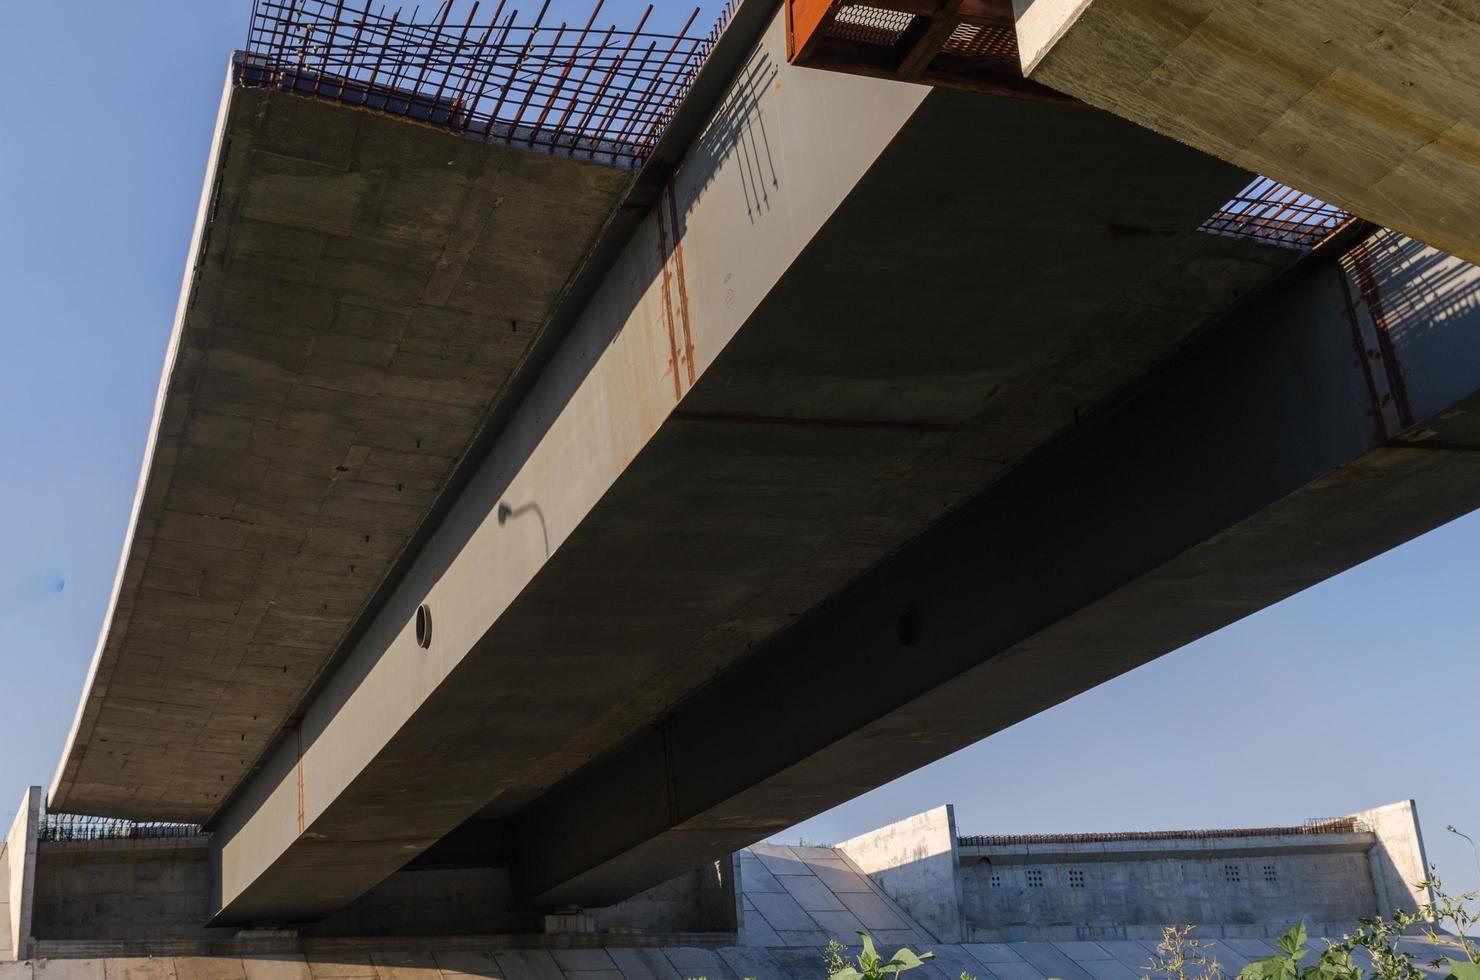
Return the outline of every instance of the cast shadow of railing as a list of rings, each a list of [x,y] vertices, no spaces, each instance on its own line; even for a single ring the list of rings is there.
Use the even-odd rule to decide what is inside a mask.
[[[1400,233],[1385,229],[1374,234],[1355,249],[1363,252],[1374,285],[1380,295],[1387,326],[1396,345],[1407,346],[1432,333],[1465,328],[1480,332],[1480,268]]]
[[[779,176],[763,112],[762,97],[779,76],[779,68],[763,48],[756,51],[742,69],[735,83],[692,149],[685,170],[702,175],[684,211],[683,218],[728,169],[725,165],[733,158],[739,162],[737,174],[748,217],[752,224],[770,210],[772,194],[779,186]]]

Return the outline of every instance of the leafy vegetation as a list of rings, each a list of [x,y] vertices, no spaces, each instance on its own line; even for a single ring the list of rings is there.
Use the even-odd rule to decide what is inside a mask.
[[[1278,939],[1276,945],[1279,952],[1276,956],[1254,961],[1244,968],[1239,975],[1240,980],[1362,980],[1364,974],[1348,950],[1339,945],[1328,945],[1313,964],[1302,967],[1301,962],[1307,955],[1307,929],[1302,921]]]
[[[1204,942],[1192,936],[1196,926],[1188,924],[1181,927],[1171,926],[1163,928],[1163,938],[1149,965],[1142,970],[1151,978],[1164,978],[1168,980],[1224,980],[1227,976],[1222,965],[1211,951],[1214,944]]]
[[[871,936],[864,932],[859,932],[863,948],[856,958],[855,964],[850,964],[846,958],[847,948],[835,941],[830,941],[824,953],[829,980],[896,980],[901,973],[917,968],[934,957],[933,953],[918,954],[906,947],[901,947],[887,962],[879,955]]]
[[[1406,936],[1423,935],[1439,950],[1451,951],[1424,965],[1445,972],[1444,980],[1480,980],[1480,945],[1469,935],[1480,919],[1473,911],[1480,892],[1451,896],[1444,889],[1435,869],[1431,869],[1431,877],[1418,885],[1434,897],[1416,912],[1396,911],[1391,916],[1359,920],[1357,929],[1338,941],[1326,940],[1326,948],[1310,961],[1309,937],[1303,921],[1277,940],[1278,955],[1249,963],[1237,976],[1239,980],[1364,980],[1368,975],[1353,954],[1362,949],[1370,959],[1372,980],[1425,980],[1429,976],[1414,953],[1398,946]],[[1143,971],[1153,980],[1228,980],[1228,974],[1212,952],[1214,945],[1192,937],[1193,925],[1166,928],[1156,955]]]

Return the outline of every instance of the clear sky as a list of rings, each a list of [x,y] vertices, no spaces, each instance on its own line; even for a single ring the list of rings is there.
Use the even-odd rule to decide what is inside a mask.
[[[134,493],[228,54],[243,41],[250,0],[92,2],[11,4],[0,46],[0,111],[0,536],[0,817],[12,812],[25,784],[49,782],[73,714],[109,596]],[[1403,798],[1417,798],[1430,857],[1456,886],[1480,888],[1469,846],[1443,830],[1451,822],[1480,838],[1480,782],[1475,772],[1480,693],[1480,518],[1471,516],[778,837],[833,841],[944,802],[954,802],[963,833],[1158,829],[1276,824],[1336,815]],[[589,13],[588,0],[554,0],[552,14],[573,18]],[[658,17],[669,28],[692,8],[662,0]],[[624,21],[636,2],[608,0],[606,13]],[[699,23],[707,24],[718,6],[710,1]]]

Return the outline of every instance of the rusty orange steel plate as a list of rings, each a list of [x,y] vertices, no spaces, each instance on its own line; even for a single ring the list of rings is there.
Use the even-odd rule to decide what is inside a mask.
[[[1075,101],[1022,77],[1010,0],[787,0],[788,58],[795,65],[1020,97]]]

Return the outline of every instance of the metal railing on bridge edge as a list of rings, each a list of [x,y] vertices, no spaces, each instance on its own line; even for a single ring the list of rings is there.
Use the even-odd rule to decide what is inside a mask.
[[[199,824],[133,820],[64,813],[43,813],[37,828],[38,841],[51,842],[193,838],[208,836]]]

